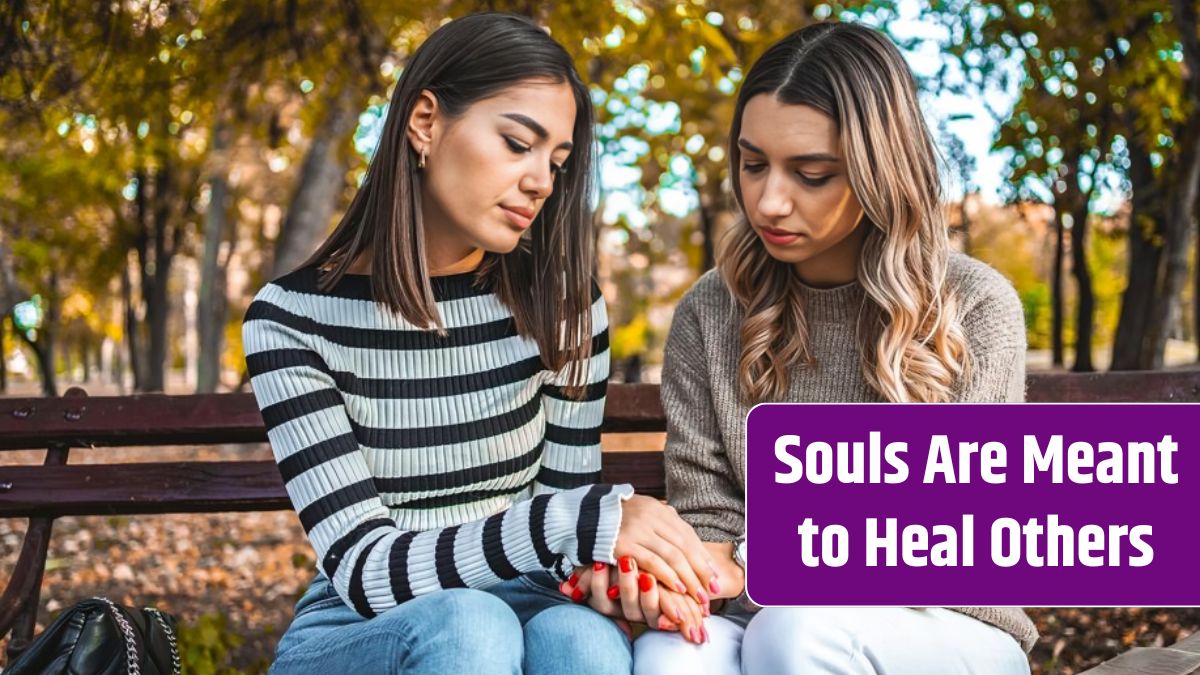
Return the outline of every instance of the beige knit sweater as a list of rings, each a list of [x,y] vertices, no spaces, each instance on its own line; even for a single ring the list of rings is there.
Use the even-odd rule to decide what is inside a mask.
[[[743,312],[716,271],[707,272],[678,303],[665,351],[661,390],[668,431],[665,453],[668,500],[705,541],[727,542],[741,536],[744,526],[745,448],[744,424],[750,407],[740,402],[739,387],[740,326]],[[960,254],[951,254],[947,282],[958,288],[958,309],[972,357],[971,377],[959,387],[958,400],[966,402],[1023,402],[1026,341],[1023,308],[1012,286],[990,266]],[[816,363],[812,367],[792,369],[788,400],[798,402],[868,402],[882,400],[863,378],[856,345],[855,318],[866,297],[860,284],[855,282],[830,289],[802,288],[811,346]],[[1021,608],[950,608],[1006,630],[1029,652],[1037,638],[1037,630]]]

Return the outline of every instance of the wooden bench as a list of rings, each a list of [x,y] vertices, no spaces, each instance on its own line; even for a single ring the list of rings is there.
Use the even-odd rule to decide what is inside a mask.
[[[292,508],[273,461],[172,461],[123,464],[67,464],[68,457],[75,448],[258,443],[268,440],[253,394],[166,396],[88,397],[82,389],[74,388],[61,398],[0,398],[0,450],[47,449],[42,465],[7,465],[0,461],[0,517],[30,519],[16,567],[0,599],[0,637],[12,631],[8,651],[10,658],[24,649],[33,633],[53,521],[60,516],[196,513],[286,510]],[[1200,402],[1200,370],[1144,373],[1034,374],[1028,378],[1028,400],[1036,402]],[[657,385],[611,385],[603,426],[605,433],[663,432],[665,422]],[[640,492],[662,497],[666,493],[660,448],[604,454],[604,481],[632,483]],[[1178,653],[1196,653],[1195,640],[1188,639],[1171,649],[1136,650],[1097,669],[1096,673],[1152,672],[1173,675],[1200,673],[1200,669],[1124,670],[1110,664],[1127,657],[1167,664],[1187,663]]]

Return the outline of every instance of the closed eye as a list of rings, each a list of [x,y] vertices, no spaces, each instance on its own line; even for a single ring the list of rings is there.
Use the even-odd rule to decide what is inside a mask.
[[[833,175],[829,175],[813,177],[798,172],[797,174],[802,182],[807,185],[815,187],[818,187],[827,183],[832,179]]]
[[[511,151],[517,154],[524,154],[531,151],[531,146],[524,145],[507,136],[502,136]]]
[[[750,173],[757,173],[763,170],[766,164],[762,163],[758,163],[746,162],[743,165],[743,171]]]

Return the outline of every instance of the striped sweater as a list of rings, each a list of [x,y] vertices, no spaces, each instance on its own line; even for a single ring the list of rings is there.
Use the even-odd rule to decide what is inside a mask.
[[[416,327],[371,298],[369,276],[348,275],[326,293],[318,290],[316,268],[303,268],[265,285],[247,310],[242,337],[252,384],[284,484],[324,572],[346,604],[368,618],[411,598],[450,587],[486,587],[531,571],[546,570],[561,578],[574,566],[600,561],[611,563],[624,500],[633,488],[600,484],[600,430],[609,365],[606,311],[598,289],[593,290],[593,346],[586,397],[578,402],[563,394],[564,376],[544,369],[536,342],[519,336],[513,316],[490,289],[476,285],[473,273],[433,278],[433,292],[448,335]]]

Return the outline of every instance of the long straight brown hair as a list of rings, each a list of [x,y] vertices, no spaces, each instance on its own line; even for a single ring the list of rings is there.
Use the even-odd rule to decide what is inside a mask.
[[[482,13],[459,18],[439,28],[413,53],[395,87],[378,147],[361,186],[334,232],[302,266],[317,266],[322,272],[318,286],[326,291],[339,282],[362,253],[371,249],[371,288],[373,297],[414,325],[445,332],[433,295],[425,252],[421,200],[421,171],[405,130],[415,104],[424,89],[434,94],[444,115],[455,119],[474,103],[533,79],[567,83],[574,93],[576,109],[572,153],[531,228],[513,253],[487,255],[476,276],[479,283],[490,283],[500,299],[514,315],[518,333],[537,342],[544,365],[557,373],[565,368],[569,394],[582,395],[591,351],[591,314],[595,235],[589,204],[592,192],[593,114],[590,97],[568,53],[543,30],[525,17],[499,13]]]

